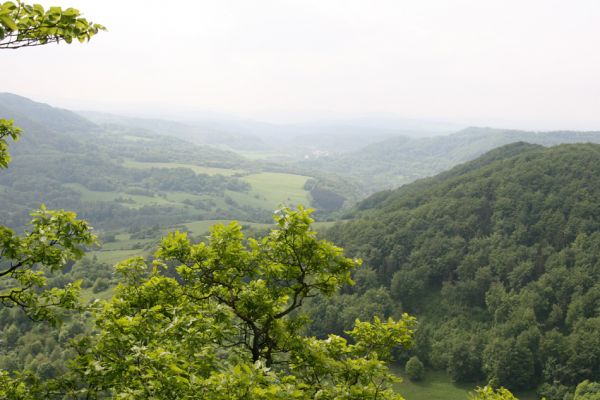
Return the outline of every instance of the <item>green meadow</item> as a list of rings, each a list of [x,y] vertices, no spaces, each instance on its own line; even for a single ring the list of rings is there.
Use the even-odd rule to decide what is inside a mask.
[[[223,168],[200,166],[192,164],[176,163],[150,162],[140,162],[131,160],[127,160],[122,163],[123,167],[144,169],[157,168],[187,168],[193,170],[196,174],[219,175],[230,176],[243,172],[240,170]]]

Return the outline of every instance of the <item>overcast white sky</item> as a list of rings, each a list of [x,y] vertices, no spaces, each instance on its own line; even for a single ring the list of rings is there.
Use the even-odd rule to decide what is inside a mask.
[[[131,0],[54,0],[40,3],[78,7],[88,18],[109,28],[86,45],[52,45],[0,53],[0,89],[68,108],[141,113],[147,112],[173,114],[205,110],[277,122],[313,119],[390,115],[411,118],[428,118],[472,124],[544,129],[600,129],[600,0],[252,0],[177,1]]]

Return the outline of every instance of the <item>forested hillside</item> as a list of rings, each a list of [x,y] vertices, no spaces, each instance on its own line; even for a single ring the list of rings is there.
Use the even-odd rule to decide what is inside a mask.
[[[541,384],[540,391],[549,399],[562,399],[564,394],[583,380],[600,381],[600,172],[600,145],[590,144],[562,145],[549,148],[517,142],[495,150],[472,162],[464,164],[436,177],[419,181],[397,190],[379,193],[361,203],[351,215],[355,220],[340,223],[328,231],[327,236],[354,256],[363,257],[365,268],[354,277],[358,285],[330,301],[314,302],[315,333],[345,330],[352,316],[363,313],[394,314],[402,310],[416,315],[420,323],[414,354],[432,369],[445,369],[456,382],[475,382],[489,380],[513,389],[532,389]]]

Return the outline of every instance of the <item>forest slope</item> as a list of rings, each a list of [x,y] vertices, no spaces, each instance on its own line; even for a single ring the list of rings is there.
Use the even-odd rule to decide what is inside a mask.
[[[600,145],[590,144],[561,145],[549,148],[517,143],[496,150],[437,177],[419,181],[395,191],[383,192],[364,201],[355,211],[356,220],[338,224],[328,232],[329,238],[345,248],[351,255],[363,258],[367,267],[357,278],[357,287],[328,303],[316,304],[313,315],[318,331],[345,329],[344,313],[331,313],[329,308],[340,302],[347,306],[377,302],[379,313],[393,313],[398,307],[416,315],[421,322],[419,341],[414,351],[427,365],[448,371],[455,381],[473,382],[488,378],[514,389],[532,388],[544,382],[541,389],[549,399],[560,398],[568,388],[585,379],[600,381],[600,193]]]

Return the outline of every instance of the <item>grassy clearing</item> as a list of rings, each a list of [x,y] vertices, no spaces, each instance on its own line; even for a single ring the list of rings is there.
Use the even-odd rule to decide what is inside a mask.
[[[394,385],[394,389],[399,393],[407,400],[468,400],[476,387],[476,384],[457,384],[453,383],[448,375],[443,371],[427,371],[424,381],[418,382],[411,382],[405,375],[402,367],[395,365],[390,366],[391,371],[402,378],[402,382]],[[519,392],[515,393],[516,397],[521,400],[534,400],[537,398],[532,390],[527,392]]]
[[[276,158],[281,158],[281,153],[273,151],[245,151],[233,150],[238,154],[249,160],[266,160]]]
[[[83,303],[90,303],[97,299],[102,300],[109,300],[114,293],[114,287],[111,287],[106,290],[101,292],[95,293],[93,292],[92,288],[81,289],[81,296]]]
[[[131,250],[136,249],[141,250],[149,244],[157,242],[155,239],[139,239],[121,238],[117,237],[116,241],[102,244],[101,250],[104,251],[127,250]]]
[[[123,164],[124,167],[141,169],[160,168],[187,168],[193,170],[196,174],[221,175],[230,176],[244,171],[235,169],[231,169],[200,166],[191,164],[177,163],[146,162],[141,162],[130,160],[126,160]]]
[[[126,203],[128,202],[120,203],[127,207],[136,208],[148,205],[178,205],[179,203],[174,202],[159,196],[151,196],[133,195],[122,192],[109,191],[105,192],[89,190],[80,184],[70,183],[64,185],[72,189],[80,192],[82,201],[97,201],[114,202],[117,198],[130,199],[135,203]]]
[[[106,263],[110,265],[116,264],[122,261],[135,256],[145,256],[150,254],[149,250],[137,249],[121,249],[117,250],[99,250],[90,252],[87,254],[91,257],[96,256],[99,262]]]
[[[468,395],[473,389],[473,385],[455,385],[450,379],[444,371],[427,371],[424,381],[418,382],[412,382],[404,376],[402,368],[398,366],[393,366],[389,368],[404,380],[393,387],[407,400],[468,400]]]
[[[248,175],[242,178],[252,186],[252,198],[261,203],[266,207],[275,210],[280,204],[293,205],[300,203],[309,206],[310,200],[307,191],[302,188],[309,178],[308,176],[280,173],[265,172],[261,173]]]

